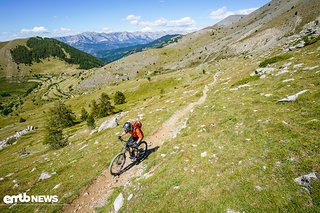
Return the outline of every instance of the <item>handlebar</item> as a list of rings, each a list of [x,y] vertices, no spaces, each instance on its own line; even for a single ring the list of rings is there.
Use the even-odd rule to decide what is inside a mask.
[[[123,138],[119,137],[118,136],[118,140],[122,142],[126,142]]]

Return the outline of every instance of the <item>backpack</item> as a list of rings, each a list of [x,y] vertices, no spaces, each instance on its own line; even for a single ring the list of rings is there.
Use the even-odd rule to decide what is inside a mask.
[[[139,121],[134,121],[133,124],[134,129],[139,128],[143,127],[142,126],[142,125],[141,121],[137,120]]]

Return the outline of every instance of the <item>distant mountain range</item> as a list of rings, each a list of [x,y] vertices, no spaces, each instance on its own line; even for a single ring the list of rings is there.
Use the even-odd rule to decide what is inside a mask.
[[[87,32],[76,35],[67,36],[63,37],[57,37],[56,39],[80,50],[95,56],[98,56],[97,52],[110,50],[143,44],[147,44],[166,35],[171,34],[175,34],[168,32],[163,31],[159,32],[121,32],[105,33]]]
[[[96,53],[96,57],[97,57],[108,63],[119,59],[125,56],[151,48],[160,48],[165,46],[171,43],[177,42],[180,37],[181,39],[181,34],[174,34],[170,35],[166,35],[153,41],[146,44],[140,44],[132,46],[118,48],[116,49],[107,50],[99,51]]]

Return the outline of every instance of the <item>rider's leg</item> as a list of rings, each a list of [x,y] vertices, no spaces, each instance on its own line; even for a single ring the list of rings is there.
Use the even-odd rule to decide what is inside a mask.
[[[129,153],[131,158],[134,158],[135,157],[134,148],[136,147],[136,143],[137,139],[132,137],[130,137],[127,143],[127,144],[129,147]]]

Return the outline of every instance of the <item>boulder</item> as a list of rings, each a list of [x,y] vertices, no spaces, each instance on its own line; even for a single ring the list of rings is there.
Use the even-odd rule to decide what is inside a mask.
[[[201,152],[201,157],[206,157],[207,156],[207,152],[203,152],[202,154]]]
[[[113,128],[117,126],[118,126],[118,116],[116,116],[114,117],[109,119],[102,123],[99,128],[98,131],[99,132],[106,129]]]
[[[290,102],[295,101],[298,97],[300,95],[308,91],[309,90],[305,90],[301,91],[293,95],[289,96],[286,97],[288,98],[284,98],[280,100],[277,101],[280,102]]]
[[[260,74],[267,73],[268,74],[276,70],[275,68],[259,68],[255,70],[255,74]]]
[[[52,176],[50,174],[46,172],[42,172],[38,180],[44,180],[49,178]]]
[[[133,198],[133,194],[130,194],[127,199],[129,201]]]
[[[117,213],[123,205],[124,201],[124,198],[122,193],[120,193],[117,197],[114,202],[114,211]]]
[[[311,172],[313,173],[310,173],[306,175],[304,175],[294,179],[294,183],[295,182],[302,186],[309,188],[311,188],[311,178],[318,179],[315,172]]]
[[[122,113],[118,114],[115,116],[103,122],[98,129],[98,133],[99,132],[106,129],[110,128],[114,128],[114,127],[118,126],[118,120],[126,114],[129,112],[120,112]]]
[[[301,67],[305,64],[303,63],[299,63],[301,64],[297,64],[292,67],[295,69]]]

